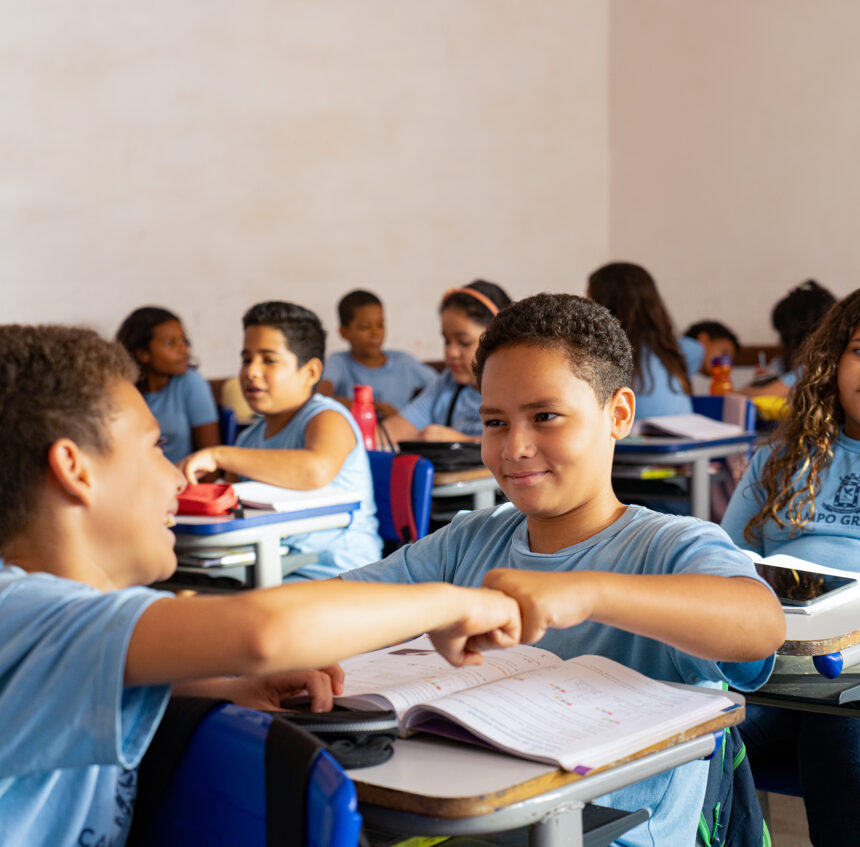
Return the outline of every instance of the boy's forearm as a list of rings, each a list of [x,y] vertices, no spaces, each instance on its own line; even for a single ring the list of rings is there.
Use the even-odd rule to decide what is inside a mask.
[[[754,580],[742,577],[723,577],[701,574],[639,575],[591,572],[581,575],[591,581],[590,590],[594,599],[590,619],[661,641],[696,656],[717,661],[754,661],[768,656],[782,645],[785,633],[784,615],[778,602],[768,589]]]
[[[229,674],[261,674],[327,666],[345,657],[380,647],[426,631],[452,625],[470,614],[473,593],[442,583],[427,583],[415,586],[355,583],[331,580],[281,587],[223,598],[207,597],[165,599],[152,604],[142,615],[129,644],[126,668],[126,685],[154,684]]]
[[[219,446],[213,449],[215,461],[221,470],[250,478],[265,483],[301,490],[308,490],[321,487],[331,482],[337,474],[340,466],[332,467],[332,463],[318,453],[305,449],[286,450],[257,449],[229,446]]]

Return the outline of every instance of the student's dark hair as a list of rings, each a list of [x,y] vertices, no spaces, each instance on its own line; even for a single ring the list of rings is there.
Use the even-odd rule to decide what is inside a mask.
[[[338,303],[338,313],[341,326],[347,327],[355,317],[355,313],[359,308],[370,305],[377,305],[382,307],[382,303],[379,297],[373,293],[367,290],[357,289],[346,294]]]
[[[839,362],[860,322],[860,288],[828,310],[815,329],[801,345],[796,358],[801,371],[788,399],[789,413],[769,439],[774,448],[761,470],[762,508],[745,526],[744,537],[750,544],[760,540],[766,523],[773,521],[780,527],[791,526],[791,533],[796,535],[815,515],[815,496],[821,485],[821,474],[832,461],[834,441],[845,421],[845,413],[839,401],[838,376]],[[784,510],[786,519],[782,520],[779,513]],[[798,476],[805,473],[799,486]]]
[[[699,334],[704,333],[708,335],[712,340],[729,340],[737,350],[741,347],[740,341],[734,332],[721,322],[710,320],[705,320],[693,324],[685,331],[684,336],[695,339]]]
[[[836,301],[833,294],[814,280],[808,280],[794,288],[774,306],[771,315],[771,323],[779,335],[784,349],[786,369],[793,369],[800,346],[815,328],[824,315]]]
[[[104,340],[91,330],[62,326],[0,325],[0,424],[3,434],[0,444],[0,489],[5,493],[0,511],[0,551],[27,528],[31,520],[38,519],[37,502],[45,473],[49,448],[59,439],[68,438],[84,449],[103,454],[111,448],[107,424],[114,411],[110,389],[119,380],[135,381],[138,368],[121,344]]]
[[[279,330],[285,337],[288,348],[297,358],[300,367],[314,357],[324,361],[325,351],[325,331],[317,315],[310,310],[292,303],[281,301],[269,301],[255,304],[243,315],[243,325],[244,329],[254,326],[268,326]]]
[[[608,309],[618,318],[630,341],[633,351],[635,390],[650,391],[653,383],[653,374],[643,372],[642,351],[651,350],[669,374],[677,379],[687,394],[692,392],[685,364],[676,340],[671,320],[649,272],[639,265],[625,262],[617,262],[602,266],[591,274],[588,281],[588,296]]]
[[[170,321],[182,322],[175,314],[161,307],[147,306],[135,310],[125,318],[117,332],[116,339],[131,355],[136,361],[136,351],[148,348],[154,336],[155,327]]]
[[[498,311],[511,303],[511,299],[501,286],[494,283],[482,280],[476,280],[458,289],[452,289],[445,293],[439,309],[440,313],[450,308],[454,308],[464,312],[469,319],[485,327],[489,325]],[[485,304],[484,299],[489,300],[495,307],[495,311]],[[480,297],[470,294],[470,290],[476,292]]]
[[[562,351],[569,361],[574,374],[592,387],[600,404],[604,405],[618,389],[630,385],[632,374],[632,355],[631,346],[621,324],[607,309],[588,299],[577,295],[542,293],[513,303],[501,310],[481,337],[473,365],[479,389],[487,360],[495,352],[506,347],[521,344]]]

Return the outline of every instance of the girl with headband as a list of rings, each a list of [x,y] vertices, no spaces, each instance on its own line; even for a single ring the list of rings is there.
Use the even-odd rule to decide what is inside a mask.
[[[480,395],[476,387],[472,365],[480,336],[501,308],[512,301],[502,287],[490,282],[477,280],[461,288],[448,290],[443,297],[440,308],[441,327],[445,348],[445,370],[397,415],[386,419],[385,428],[392,441],[422,440],[427,441],[480,441],[482,424],[479,413]]]

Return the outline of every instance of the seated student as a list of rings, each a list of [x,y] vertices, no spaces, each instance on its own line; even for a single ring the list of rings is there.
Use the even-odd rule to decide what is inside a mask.
[[[771,315],[771,324],[779,335],[784,353],[781,365],[782,373],[767,381],[762,381],[762,374],[750,385],[740,389],[740,393],[750,396],[766,396],[787,397],[799,378],[797,356],[802,343],[813,331],[823,317],[836,301],[835,297],[825,288],[813,280],[809,280],[794,288],[774,305]]]
[[[860,509],[857,484],[860,456],[860,289],[827,311],[794,360],[800,375],[789,400],[790,415],[757,453],[729,503],[722,525],[734,542],[763,556],[785,554],[830,567],[860,571],[860,528],[855,517]],[[750,705],[741,730],[749,750],[751,763],[765,762],[795,772],[802,786],[812,843],[819,845],[856,843],[860,826],[857,798],[860,793],[860,723],[856,719]]]
[[[744,691],[761,685],[771,672],[774,651],[784,640],[784,620],[778,601],[756,576],[750,561],[717,526],[691,518],[658,514],[638,506],[624,506],[613,495],[610,477],[615,441],[628,435],[634,416],[631,349],[622,328],[606,309],[585,298],[562,294],[539,294],[502,309],[480,340],[475,366],[482,399],[482,458],[511,502],[492,509],[460,513],[450,525],[376,563],[342,576],[344,580],[413,583],[441,579],[461,585],[492,585],[518,598],[523,618],[523,638],[566,658],[585,653],[604,655],[659,680],[711,685],[728,682]],[[624,845],[693,845],[704,793],[708,763],[694,762],[604,797],[599,802],[626,809],[648,808],[652,819],[621,837]]]
[[[476,387],[473,364],[479,338],[501,308],[510,303],[511,299],[501,287],[491,282],[477,280],[462,288],[446,291],[440,307],[440,318],[445,347],[445,369],[422,393],[397,415],[385,421],[385,431],[392,441],[420,440],[429,442],[448,441],[480,441],[482,428],[479,412],[480,395]]]
[[[706,320],[692,324],[684,334],[684,338],[695,339],[703,348],[703,357],[699,372],[705,376],[710,376],[712,360],[718,356],[727,356],[734,360],[741,346],[738,337],[725,325],[717,321]]]
[[[287,580],[328,578],[350,569],[379,559],[383,545],[378,535],[373,485],[368,458],[357,423],[341,403],[313,392],[322,372],[326,334],[316,314],[293,303],[275,301],[256,304],[242,317],[245,331],[240,379],[248,404],[262,418],[240,433],[235,446],[210,447],[188,456],[180,466],[189,482],[195,483],[201,475],[218,470],[237,476],[299,490],[309,490],[327,486],[357,492],[362,503],[347,527],[289,536],[290,549],[299,553],[317,553],[320,559],[293,572]]]
[[[208,383],[190,364],[190,344],[179,318],[168,310],[158,307],[142,307],[131,313],[122,323],[116,337],[141,367],[137,385],[161,427],[165,454],[172,462],[177,463],[196,449],[217,445],[219,441],[218,413]]]
[[[690,377],[701,367],[705,350],[694,338],[675,339],[670,318],[649,272],[637,264],[617,262],[602,266],[589,276],[587,296],[610,310],[619,320],[630,341],[633,351],[633,388],[636,394],[637,414],[640,419],[661,415],[690,414],[692,410]]]
[[[168,577],[176,566],[170,520],[183,479],[159,448],[159,427],[134,386],[136,367],[123,349],[88,330],[62,327],[0,327],[0,402],[6,434],[0,446],[4,483],[15,492],[0,514],[0,716],[5,734],[0,750],[0,843],[5,847],[125,844],[136,792],[136,768],[160,720],[173,682],[175,693],[221,696],[252,707],[278,709],[282,696],[307,688],[318,711],[331,705],[332,690],[339,694],[343,673],[333,662],[353,653],[379,647],[430,629],[437,647],[454,665],[480,662],[474,651],[495,642],[505,647],[519,640],[517,603],[494,590],[469,591],[448,586],[355,586],[335,581],[286,586],[229,596],[176,597],[139,586]]]
[[[339,302],[340,335],[350,343],[350,351],[334,353],[327,358],[318,391],[327,396],[333,396],[349,408],[352,403],[354,386],[358,384],[372,386],[377,413],[386,418],[396,414],[438,376],[435,369],[419,361],[408,353],[381,349],[386,335],[382,303],[376,295],[368,291],[356,290],[344,296]]]

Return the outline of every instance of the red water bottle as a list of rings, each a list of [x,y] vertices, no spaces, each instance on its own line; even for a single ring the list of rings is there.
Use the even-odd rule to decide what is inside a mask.
[[[714,357],[711,363],[711,374],[710,395],[724,395],[732,392],[733,388],[731,377],[732,358],[726,355]]]
[[[351,408],[351,412],[362,434],[363,442],[366,449],[371,450],[376,449],[376,429],[377,421],[372,389],[371,385],[358,385],[354,385],[354,400]]]

